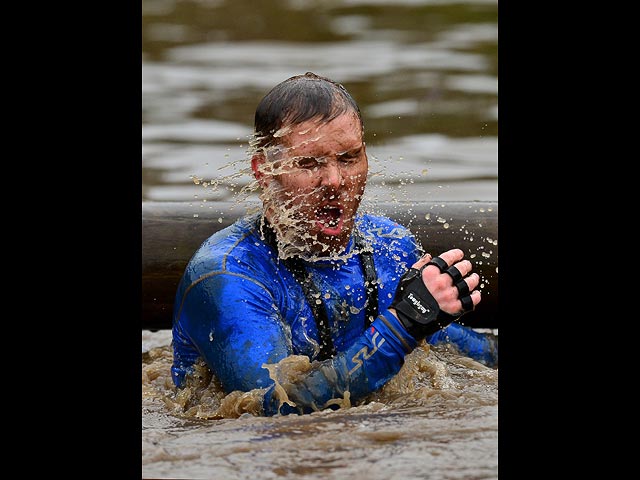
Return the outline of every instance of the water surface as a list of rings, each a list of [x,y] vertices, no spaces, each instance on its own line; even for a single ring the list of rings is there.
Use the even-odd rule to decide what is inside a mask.
[[[417,349],[409,355],[400,373],[379,392],[373,395],[362,405],[301,415],[261,417],[245,413],[233,418],[201,419],[177,407],[169,370],[171,360],[169,331],[147,332],[143,333],[143,456],[143,478],[281,479],[298,478],[323,480],[351,478],[372,480],[405,479],[496,479],[498,467],[497,437],[498,433],[498,370],[486,367],[445,347]]]
[[[228,200],[251,179],[247,175],[224,180],[235,188],[208,189],[194,183],[194,178],[208,181],[231,175],[245,166],[256,104],[269,89],[288,77],[309,71],[328,76],[344,84],[359,103],[364,117],[372,173],[367,194],[371,200],[390,200],[399,184],[407,200],[497,200],[497,1],[281,1],[143,0],[143,200],[165,201]]]

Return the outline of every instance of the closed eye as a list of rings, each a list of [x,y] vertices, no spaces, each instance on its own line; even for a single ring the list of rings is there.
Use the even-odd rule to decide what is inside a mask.
[[[338,160],[344,163],[352,163],[358,161],[361,157],[362,152],[364,147],[360,147],[337,155]]]
[[[294,163],[296,167],[306,169],[311,169],[317,167],[319,163],[317,158],[313,157],[297,157],[294,159]]]

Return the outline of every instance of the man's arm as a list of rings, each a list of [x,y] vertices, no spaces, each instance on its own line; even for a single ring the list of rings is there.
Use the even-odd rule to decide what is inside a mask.
[[[176,312],[174,322],[174,368],[177,358],[185,357],[192,361],[196,353],[187,354],[194,350],[204,359],[219,380],[227,393],[236,390],[247,391],[257,388],[263,388],[272,384],[267,371],[261,367],[265,363],[276,363],[292,353],[290,334],[287,326],[283,323],[268,289],[257,280],[241,274],[220,271],[211,273],[190,285],[185,291]],[[182,336],[186,340],[181,344],[177,343]]]
[[[237,390],[246,391],[265,388],[263,407],[265,415],[312,412],[335,404],[332,400],[348,399],[354,404],[381,387],[401,369],[404,358],[428,332],[409,329],[398,318],[394,308],[386,309],[352,345],[349,349],[326,361],[314,363],[306,373],[297,375],[295,381],[279,383],[282,389],[277,388],[264,365],[274,364],[292,354],[291,335],[266,286],[245,275],[215,272],[187,289],[182,306],[178,309],[177,320],[221,382],[226,392]],[[461,308],[460,300],[453,298],[451,281],[446,282],[436,279],[438,273],[432,269],[411,282],[430,280],[433,300],[440,299],[438,304],[446,305],[451,312]],[[445,312],[447,322],[442,325],[440,315],[437,322],[442,329],[455,318]],[[427,263],[430,257],[419,260],[417,266]],[[449,255],[456,259],[462,252]]]
[[[263,405],[265,415],[300,413],[309,413],[329,407],[345,400],[355,405],[366,396],[377,390],[398,373],[404,362],[404,357],[416,347],[417,343],[404,329],[397,319],[386,309],[347,350],[338,354],[330,359],[312,364],[312,368],[302,377],[298,377],[292,382],[281,381],[280,385],[286,394],[286,398],[274,385],[265,394]]]
[[[226,272],[210,275],[188,288],[176,315],[176,326],[189,341],[183,347],[174,344],[175,357],[190,358],[186,354],[193,344],[217,377],[227,393],[235,390],[246,391],[268,387],[264,397],[264,415],[282,413],[306,413],[325,408],[332,399],[342,399],[347,390],[351,402],[355,403],[379,388],[398,372],[404,361],[404,356],[418,344],[403,328],[397,319],[386,310],[347,350],[324,362],[315,362],[307,373],[298,377],[295,383],[282,385],[287,392],[289,401],[297,405],[293,409],[287,404],[280,410],[283,399],[276,392],[275,384],[264,365],[275,364],[292,354],[291,335],[283,321],[267,288],[251,278]]]

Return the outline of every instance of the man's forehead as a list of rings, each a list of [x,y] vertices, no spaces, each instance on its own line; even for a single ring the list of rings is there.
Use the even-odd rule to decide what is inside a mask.
[[[338,148],[350,150],[358,147],[362,145],[363,141],[361,128],[359,122],[336,122],[332,121],[327,123],[309,122],[286,126],[280,129],[274,136],[280,139],[281,146],[289,150],[301,151],[314,150],[327,150],[332,151]]]

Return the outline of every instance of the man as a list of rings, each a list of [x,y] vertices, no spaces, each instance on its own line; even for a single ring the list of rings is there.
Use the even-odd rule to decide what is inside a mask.
[[[366,186],[368,167],[363,124],[359,108],[344,87],[326,78],[309,73],[287,79],[271,90],[258,105],[255,116],[255,138],[251,145],[251,167],[261,190],[262,211],[244,217],[208,238],[189,261],[177,291],[174,309],[172,379],[181,388],[202,357],[226,393],[263,389],[263,415],[306,413],[338,405],[342,399],[351,405],[380,388],[400,370],[405,358],[424,338],[433,344],[449,337],[461,351],[491,366],[498,364],[495,344],[453,321],[480,303],[479,278],[460,249],[452,249],[435,256],[424,254],[410,230],[387,218],[357,212]],[[306,356],[313,363],[286,378],[272,377],[274,364],[295,356]]]

